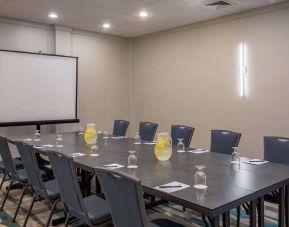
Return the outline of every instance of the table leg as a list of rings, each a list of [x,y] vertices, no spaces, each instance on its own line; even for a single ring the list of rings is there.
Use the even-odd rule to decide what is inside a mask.
[[[223,216],[223,227],[230,227],[230,211],[228,211],[224,213]]]
[[[279,210],[278,225],[279,227],[283,227],[285,223],[284,224],[285,210],[285,191],[284,187],[283,187],[279,189]]]
[[[264,227],[264,197],[260,197],[258,200],[258,227]]]
[[[250,227],[256,227],[256,207],[257,203],[255,199],[254,201],[251,201],[250,204]]]
[[[91,195],[91,181],[92,177],[91,173],[82,169],[81,170],[81,190],[84,197],[86,197],[90,195]]]
[[[220,219],[219,221],[219,216],[214,217],[212,220],[212,224],[211,222],[212,226],[213,227],[219,227],[219,223]]]
[[[286,227],[289,227],[289,185],[286,185],[285,188],[285,213]]]

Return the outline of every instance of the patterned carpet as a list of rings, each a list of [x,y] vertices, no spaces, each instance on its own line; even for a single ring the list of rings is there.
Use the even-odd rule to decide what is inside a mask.
[[[10,196],[7,201],[5,205],[4,209],[0,214],[0,227],[6,226],[13,227],[19,227],[23,224],[25,217],[27,207],[30,205],[31,199],[31,195],[26,195],[23,200],[22,207],[19,212],[16,223],[11,222],[16,206],[16,205],[20,196],[21,191],[20,189],[16,189],[10,192]],[[178,219],[185,221],[195,227],[205,226],[199,214],[191,210],[182,211],[182,207],[172,204],[168,204],[157,207],[147,212],[152,215],[156,213],[161,213],[172,217]],[[42,202],[37,202],[34,206],[31,217],[29,219],[27,226],[30,227],[40,227],[45,226],[46,222],[49,212],[49,204]],[[278,214],[278,210],[277,206],[269,203],[265,203],[265,217],[266,227],[273,227],[277,226],[278,220],[277,221]],[[249,217],[242,209],[241,218],[241,227],[249,226]],[[235,209],[231,211],[231,226],[236,226],[236,211]],[[2,203],[4,195],[3,191],[6,185],[5,184],[0,192],[0,198]],[[63,215],[63,213],[61,212],[54,216],[54,217]],[[57,226],[63,226],[62,224]]]

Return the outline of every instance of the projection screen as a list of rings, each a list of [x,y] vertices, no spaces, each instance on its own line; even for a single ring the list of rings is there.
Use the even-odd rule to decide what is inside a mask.
[[[78,58],[56,55],[0,50],[0,126],[29,125],[78,122],[77,115],[77,76]]]

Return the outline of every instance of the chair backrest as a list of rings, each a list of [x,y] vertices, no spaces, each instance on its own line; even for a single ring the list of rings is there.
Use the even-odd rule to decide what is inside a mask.
[[[116,120],[114,121],[113,136],[125,136],[129,125],[129,122],[125,120]]]
[[[33,188],[36,194],[44,198],[48,198],[46,190],[40,173],[38,164],[36,158],[34,148],[30,145],[21,142],[17,142],[16,145],[22,161],[23,163],[24,168],[26,172],[29,182]]]
[[[267,136],[269,137],[264,137],[264,159],[271,162],[275,162],[277,163],[289,165],[289,138],[279,137],[271,137]]]
[[[84,222],[89,223],[88,215],[84,205],[83,200],[77,180],[77,176],[75,170],[76,166],[73,162],[73,158],[64,155],[54,151],[48,151],[47,153],[55,176],[60,190],[61,197],[71,215],[75,216],[75,217]]]
[[[226,130],[212,130],[211,133],[211,149],[210,147],[211,152],[215,152],[228,154],[232,154],[233,150],[232,146],[233,147],[237,147],[238,146],[241,135],[240,133]]]
[[[140,122],[139,129],[139,134],[142,140],[149,141],[153,141],[155,136],[156,131],[158,126],[158,124],[149,122]]]
[[[2,160],[4,164],[5,168],[8,173],[14,180],[18,180],[17,174],[16,167],[13,161],[13,160],[9,147],[8,143],[6,138],[0,135],[0,152]]]
[[[194,128],[188,126],[182,125],[172,125],[171,128],[172,143],[173,145],[177,145],[178,143],[178,139],[183,139],[183,144],[184,142],[185,147],[189,147],[191,142],[192,137],[194,132]]]
[[[96,168],[95,170],[98,178],[102,187],[104,194],[110,205],[113,222],[114,226],[121,227],[126,227],[130,226],[137,227],[144,227],[148,226],[148,223],[143,200],[140,180],[130,175],[117,173],[113,171],[102,168]]]

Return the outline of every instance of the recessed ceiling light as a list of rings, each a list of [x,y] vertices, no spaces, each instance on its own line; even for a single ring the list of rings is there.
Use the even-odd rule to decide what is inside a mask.
[[[150,15],[149,12],[143,10],[139,12],[138,11],[138,16],[142,18],[145,18],[149,16]]]
[[[102,28],[107,29],[111,28],[111,24],[109,23],[103,23],[102,26]]]
[[[53,12],[49,13],[49,16],[48,14],[49,18],[54,18],[52,19],[58,18],[58,15],[56,13]]]

